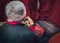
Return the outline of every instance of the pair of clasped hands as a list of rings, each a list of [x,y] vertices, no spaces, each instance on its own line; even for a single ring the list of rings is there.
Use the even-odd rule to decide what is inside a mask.
[[[22,24],[26,24],[24,25],[29,27],[34,26],[36,35],[40,37],[44,34],[44,29],[39,25],[34,25],[34,23],[32,19],[28,16],[29,17],[24,18],[24,21],[23,19]]]

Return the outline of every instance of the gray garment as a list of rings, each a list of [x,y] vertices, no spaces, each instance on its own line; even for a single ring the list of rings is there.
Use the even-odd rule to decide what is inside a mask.
[[[60,30],[56,25],[47,21],[38,21],[37,20],[36,25],[38,25],[42,26],[45,30],[45,32],[48,34],[52,34],[50,35],[57,33],[55,32],[59,32]]]
[[[34,33],[30,30],[29,29],[29,28],[21,24],[11,25],[10,25],[6,23],[0,27],[0,43],[35,43],[36,41],[36,37]]]
[[[36,43],[49,43],[49,39],[55,34],[58,32],[60,32],[60,30],[56,25],[51,23],[47,21],[38,21],[37,20],[36,25],[39,25],[44,28],[45,32],[43,36],[42,37],[38,37],[38,42]]]

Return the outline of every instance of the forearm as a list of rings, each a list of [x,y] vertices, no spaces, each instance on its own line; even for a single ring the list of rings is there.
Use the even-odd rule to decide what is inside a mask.
[[[32,26],[30,27],[31,31],[32,31],[39,37],[43,36],[45,32],[44,28],[40,26],[34,25],[36,26]]]

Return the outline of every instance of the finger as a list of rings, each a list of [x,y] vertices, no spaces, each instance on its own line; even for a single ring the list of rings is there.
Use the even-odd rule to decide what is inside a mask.
[[[27,18],[31,25],[34,25],[34,23],[32,19],[28,16]]]
[[[30,25],[28,21],[26,21],[25,24],[26,26],[30,27]]]
[[[20,23],[25,24],[25,22],[23,21]]]

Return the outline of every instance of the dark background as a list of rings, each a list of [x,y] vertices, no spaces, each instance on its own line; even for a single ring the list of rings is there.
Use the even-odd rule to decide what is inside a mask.
[[[42,20],[49,21],[55,24],[59,27],[60,27],[60,0],[40,0],[41,5],[40,3],[40,9],[37,9],[36,5],[37,7],[37,2],[36,1],[38,0],[20,0],[25,4],[27,11],[27,16],[30,16],[34,21],[38,20]],[[8,2],[13,1],[11,0],[0,0],[0,21],[6,21],[7,18],[5,14],[5,7]]]

